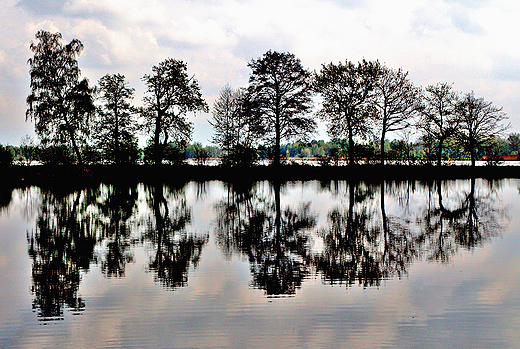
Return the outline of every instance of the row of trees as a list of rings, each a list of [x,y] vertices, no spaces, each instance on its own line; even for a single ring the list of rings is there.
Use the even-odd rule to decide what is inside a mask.
[[[402,69],[392,69],[376,61],[349,62],[323,65],[320,72],[310,73],[293,54],[268,51],[262,57],[250,62],[251,72],[247,88],[234,89],[228,85],[224,87],[213,107],[213,116],[210,122],[214,129],[213,143],[223,150],[226,161],[232,164],[250,164],[257,158],[259,150],[270,153],[275,165],[279,165],[282,142],[301,141],[308,142],[316,131],[318,117],[326,123],[331,137],[346,145],[350,165],[355,163],[357,142],[379,138],[380,160],[384,164],[386,139],[388,132],[416,130],[424,143],[434,150],[439,166],[446,142],[451,139],[459,144],[475,163],[478,148],[494,137],[500,136],[509,126],[503,123],[506,117],[502,110],[471,93],[459,94],[447,82],[429,86],[424,90],[415,87]],[[83,164],[85,155],[101,151],[106,161],[116,163],[135,162],[137,158],[137,134],[140,132],[148,137],[149,147],[145,152],[157,165],[183,151],[192,136],[193,124],[186,119],[189,112],[208,112],[209,108],[202,96],[197,80],[188,74],[186,63],[170,58],[151,68],[153,73],[142,76],[147,89],[141,107],[132,106],[134,92],[122,74],[107,74],[100,79],[97,86],[90,86],[87,79],[81,79],[77,59],[83,49],[82,43],[76,39],[63,46],[61,33],[51,33],[41,30],[36,35],[37,41],[29,45],[34,55],[28,62],[30,66],[31,92],[27,99],[28,108],[26,116],[35,122],[36,132],[44,148],[59,149],[61,153],[71,149],[76,162]],[[315,101],[318,105],[317,112],[313,113]],[[49,157],[60,157],[51,151]]]
[[[330,137],[345,143],[350,164],[354,164],[356,156],[356,142],[379,138],[379,152],[381,164],[385,161],[385,146],[388,133],[402,130],[409,135],[414,131],[430,149],[434,148],[439,166],[447,140],[456,142],[469,155],[473,166],[477,157],[477,149],[505,132],[510,126],[502,122],[507,118],[503,110],[480,98],[475,97],[473,92],[465,94],[456,93],[451,84],[443,83],[428,86],[424,90],[414,86],[402,69],[392,69],[376,61],[349,62],[323,65],[320,71],[312,73],[303,68],[300,61],[293,54],[268,51],[263,57],[253,61],[248,65],[252,70],[247,88],[234,90],[229,85],[223,88],[213,110],[212,124],[215,130],[213,141],[226,151],[232,163],[252,160],[249,156],[261,144],[272,144],[274,149],[274,163],[279,165],[280,141],[295,139],[306,141],[317,129],[316,119],[310,114],[315,96],[319,97],[317,116],[327,124]]]

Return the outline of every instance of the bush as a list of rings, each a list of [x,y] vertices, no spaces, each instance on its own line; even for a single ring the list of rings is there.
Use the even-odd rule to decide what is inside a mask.
[[[12,165],[14,158],[13,151],[12,153],[11,147],[2,145],[0,143],[0,165],[3,166],[8,166]]]

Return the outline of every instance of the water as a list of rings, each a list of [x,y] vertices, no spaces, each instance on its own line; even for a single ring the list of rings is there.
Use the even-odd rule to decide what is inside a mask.
[[[345,181],[277,183],[263,182],[231,184],[215,181],[160,185],[108,186],[78,190],[67,187],[6,189],[0,191],[0,348],[82,347],[227,348],[263,347],[304,348],[356,347],[443,348],[451,347],[516,348],[520,337],[520,221],[519,180],[486,181],[479,179],[427,183],[417,182],[350,183]]]

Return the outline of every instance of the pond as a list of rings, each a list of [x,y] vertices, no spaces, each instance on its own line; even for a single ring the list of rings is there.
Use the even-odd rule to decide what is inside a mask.
[[[217,181],[166,184],[102,185],[81,189],[58,186],[51,188],[30,187],[0,189],[0,348],[85,347],[222,348],[270,347],[277,348],[363,347],[438,348],[454,347],[515,348],[520,340],[520,179],[495,180],[471,179],[428,182],[414,181],[350,182],[346,181],[260,182],[228,183]]]

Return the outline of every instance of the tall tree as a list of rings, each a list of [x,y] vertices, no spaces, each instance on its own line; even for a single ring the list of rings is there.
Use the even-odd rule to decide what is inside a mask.
[[[248,65],[252,70],[249,80],[249,86],[248,91],[257,113],[261,117],[265,130],[265,137],[272,145],[274,142],[274,165],[278,166],[280,162],[280,143],[282,139],[288,140],[293,139],[307,140],[310,135],[314,132],[317,126],[313,118],[306,115],[311,109],[313,105],[311,96],[310,73],[304,68],[299,60],[291,53],[281,53],[274,51],[267,51],[262,58],[251,61]]]
[[[421,102],[418,108],[421,114],[421,119],[418,126],[423,131],[425,138],[431,138],[437,142],[437,166],[441,166],[442,155],[444,143],[448,138],[453,136],[457,129],[457,118],[455,114],[455,107],[457,102],[458,96],[453,90],[451,85],[446,83],[439,83],[436,85],[429,85],[426,89],[421,98]]]
[[[134,89],[129,87],[124,75],[118,74],[107,74],[98,81],[100,95],[100,99],[104,102],[99,110],[100,120],[99,118],[97,137],[99,145],[104,151],[107,159],[117,164],[124,162],[132,162],[136,160],[137,150],[137,139],[135,135],[137,125],[135,121],[132,117],[136,110],[129,102],[133,99]]]
[[[379,72],[378,63],[363,60],[357,64],[348,61],[344,63],[323,65],[321,71],[314,76],[314,90],[322,96],[323,102],[319,115],[328,125],[328,131],[332,138],[348,138],[349,150],[349,165],[355,164],[354,136],[364,137],[370,132],[369,121],[374,113],[370,101]]]
[[[147,86],[147,94],[143,99],[145,106],[143,113],[146,121],[145,125],[152,135],[154,148],[154,158],[156,166],[161,164],[165,147],[169,141],[188,141],[191,137],[193,126],[185,117],[188,112],[200,111],[207,112],[209,108],[202,96],[197,80],[193,77],[189,77],[187,73],[187,64],[179,60],[168,58],[157,66],[153,66],[151,75],[146,74],[142,79]]]
[[[212,126],[215,132],[211,142],[219,146],[224,150],[226,160],[233,164],[246,164],[251,162],[254,157],[254,147],[262,136],[263,132],[262,121],[252,110],[249,95],[245,89],[233,89],[227,84],[220,92],[219,98],[215,102],[213,106],[213,117],[209,122]]]
[[[82,164],[80,149],[81,138],[88,134],[88,116],[94,111],[93,98],[93,89],[89,87],[87,79],[79,80],[80,74],[77,59],[83,49],[83,44],[77,39],[73,39],[69,44],[63,45],[61,33],[52,33],[42,30],[36,33],[35,37],[39,42],[31,42],[30,49],[35,55],[27,61],[30,66],[31,92],[27,98],[28,109],[25,116],[35,121],[36,132],[44,145],[71,145],[76,156],[78,163]]]
[[[459,128],[457,134],[457,138],[462,144],[466,150],[470,155],[471,161],[471,165],[475,166],[477,148],[493,138],[502,135],[511,125],[502,123],[507,117],[501,108],[493,106],[491,102],[487,102],[482,98],[476,98],[473,92],[464,95],[462,99],[456,105],[456,112]]]
[[[377,122],[380,129],[381,164],[384,164],[385,154],[385,139],[388,132],[399,131],[409,127],[412,119],[415,113],[419,95],[419,91],[408,78],[408,72],[405,72],[400,68],[396,70],[382,65],[377,81],[375,85],[374,105],[377,111]]]

